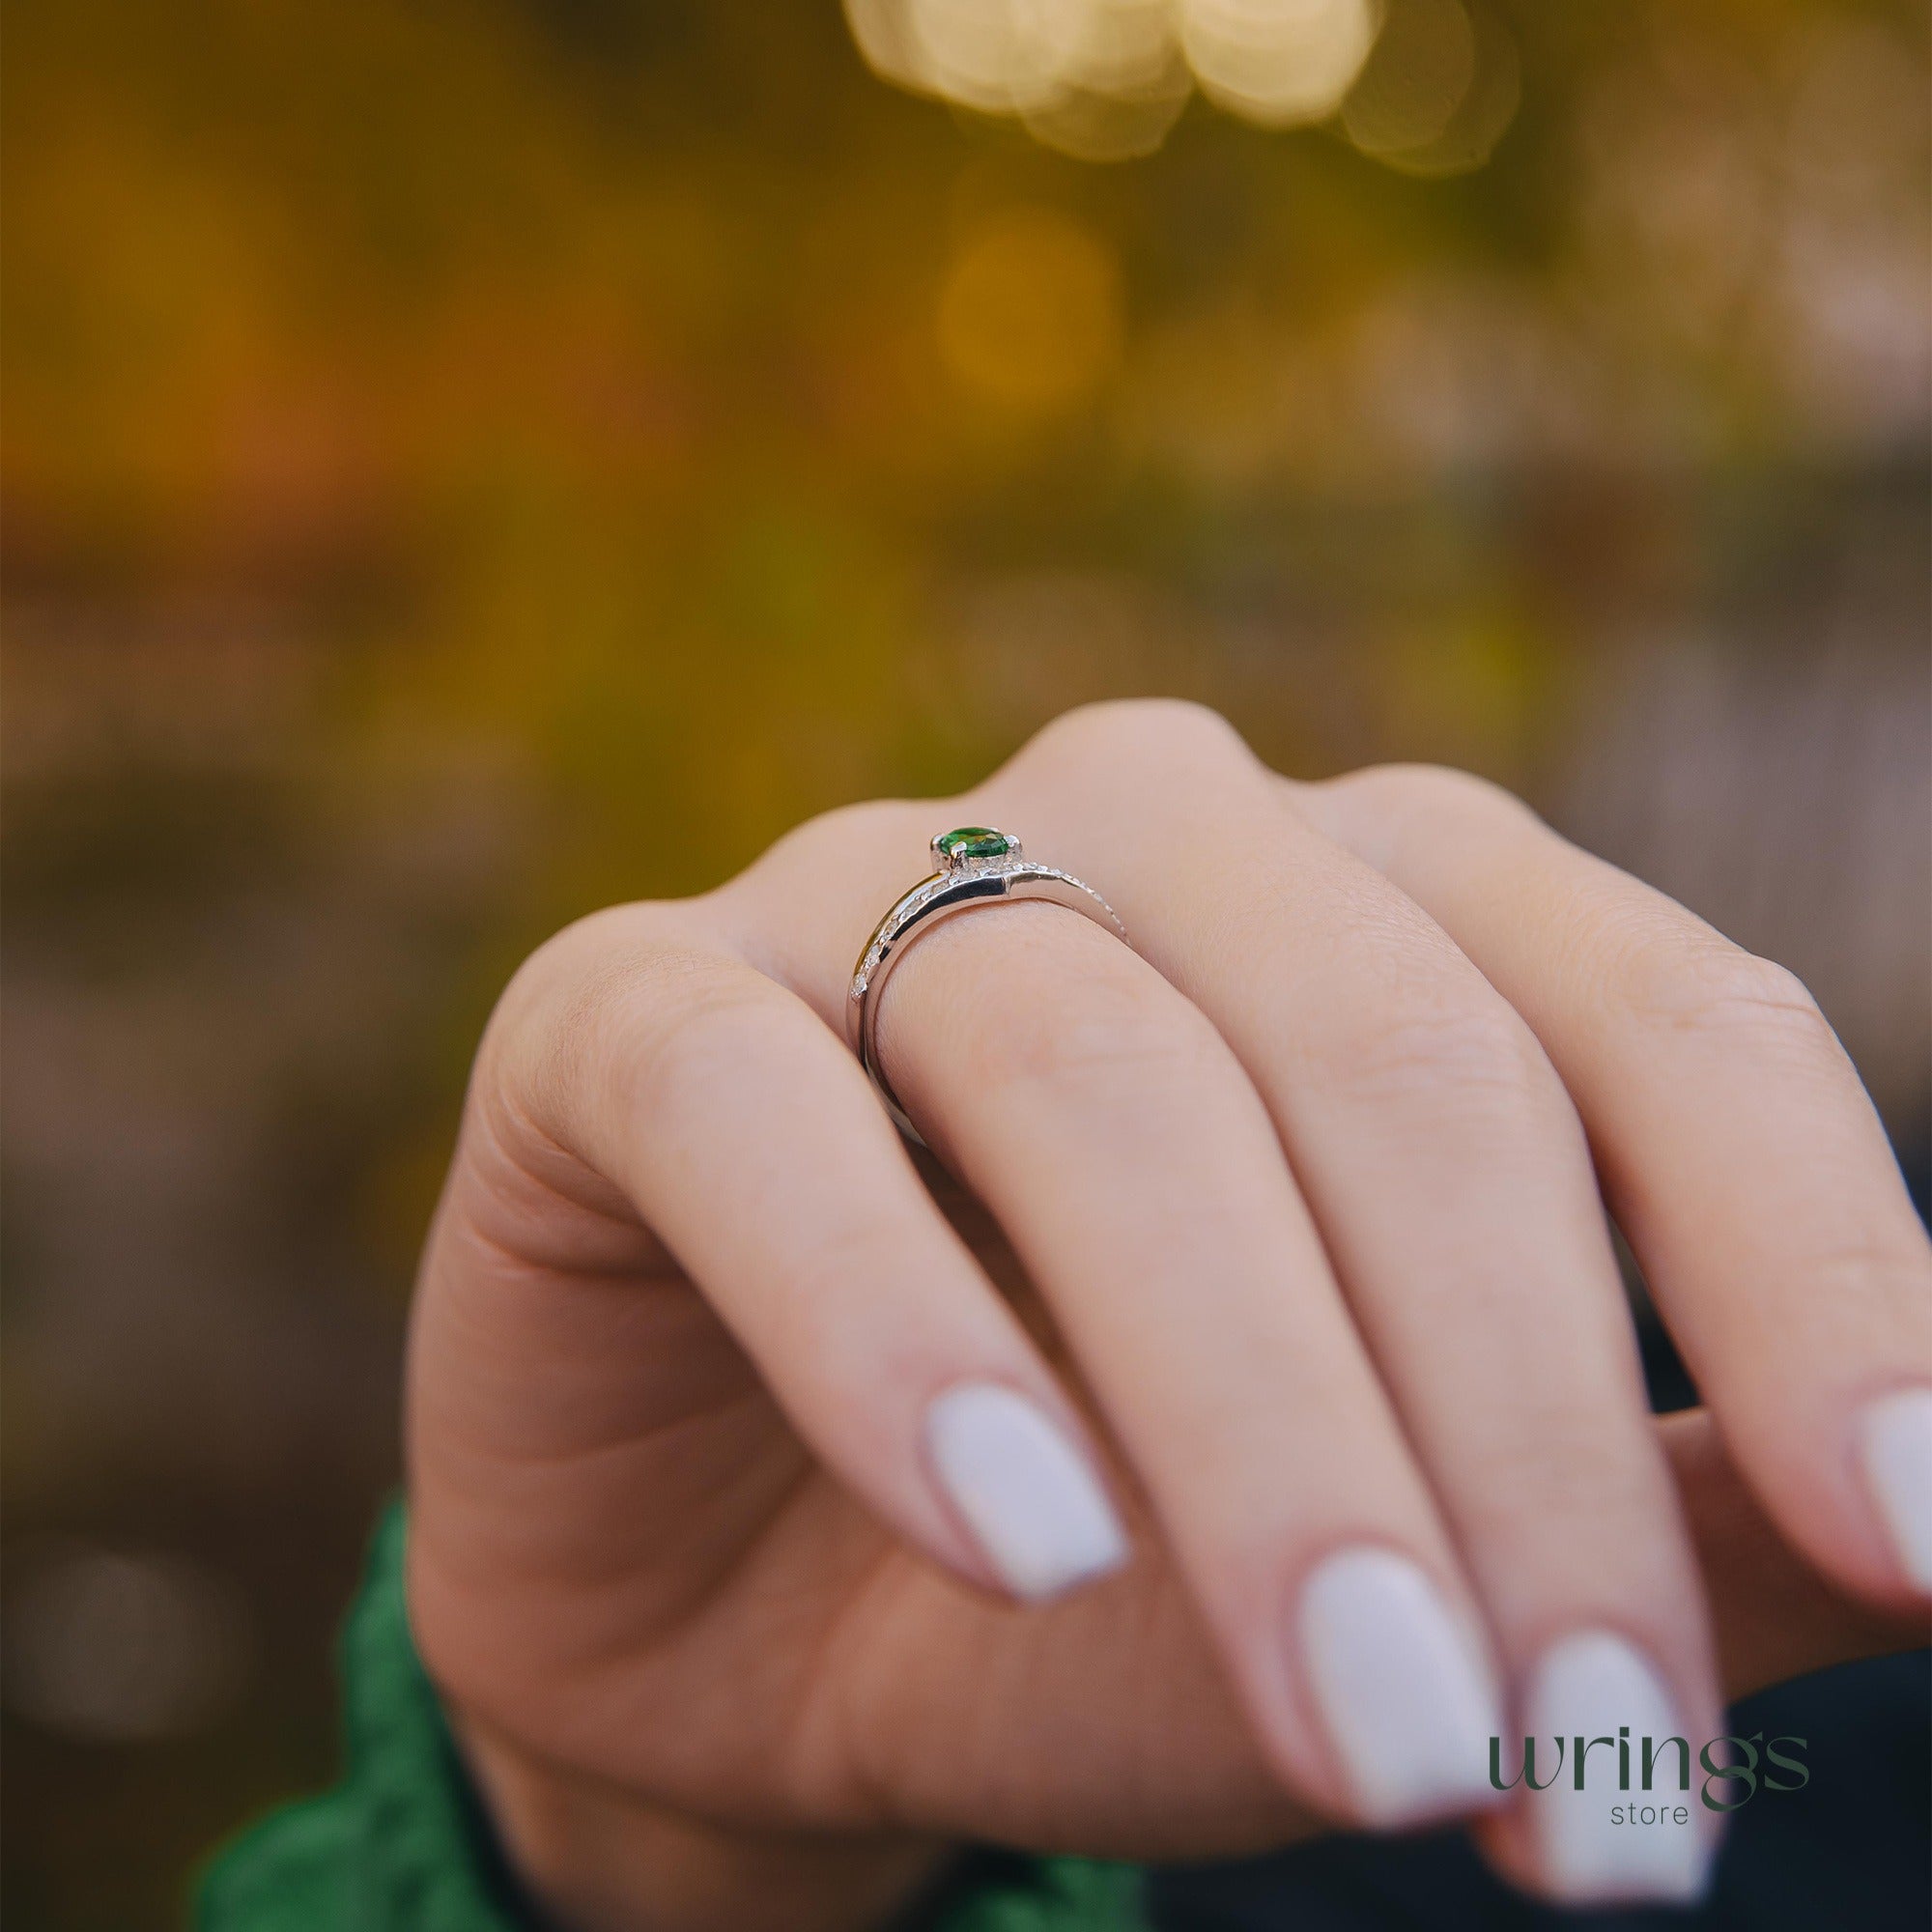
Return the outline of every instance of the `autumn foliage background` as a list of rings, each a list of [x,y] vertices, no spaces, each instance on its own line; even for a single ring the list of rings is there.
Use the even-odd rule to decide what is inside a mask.
[[[1723,0],[1492,8],[1520,59],[1520,103],[1485,167],[1441,180],[1382,166],[1334,127],[1273,132],[1194,101],[1152,156],[1094,166],[869,74],[834,0],[17,0],[4,23],[5,1083],[6,1918],[24,1929],[168,1923],[191,1859],[262,1804],[327,1778],[333,1757],[327,1646],[375,1504],[395,1479],[399,1327],[478,1027],[520,954],[581,911],[713,883],[803,815],[864,795],[962,785],[1065,705],[1104,695],[1177,691],[1221,705],[1271,760],[1309,776],[1385,756],[1463,762],[1524,790],[1562,826],[1806,974],[1854,1050],[1921,1186],[1928,1129],[1927,412],[1932,216],[1926,18],[1918,6]]]

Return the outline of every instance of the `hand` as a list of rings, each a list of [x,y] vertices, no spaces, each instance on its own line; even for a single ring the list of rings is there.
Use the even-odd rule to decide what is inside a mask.
[[[526,964],[492,1020],[421,1277],[410,1360],[412,1622],[510,1847],[539,1895],[582,1926],[870,1924],[958,1838],[1157,1857],[1255,1849],[1329,1820],[1390,1827],[1485,1810],[1490,1733],[1719,1734],[1710,1609],[1735,1662],[1725,1688],[1874,1645],[1932,1595],[1932,1262],[1869,1101],[1803,988],[1644,887],[1565,845],[1504,794],[1454,774],[1386,770],[1302,787],[1264,772],[1219,719],[1150,702],[1070,713],[962,800],[866,805],[812,822],[702,899],[613,909],[571,927]],[[880,999],[881,1065],[937,1158],[911,1159],[838,1031],[855,951],[945,826],[1004,825],[1114,901],[1136,950],[1058,906],[1011,905],[960,918],[919,941]],[[1501,1868],[1560,1898],[1682,1894],[1698,1880],[1699,1835],[1606,1836],[1595,1804],[1512,1800],[1482,1826]],[[1603,1208],[1624,1228],[1713,1415],[1650,1420]]]

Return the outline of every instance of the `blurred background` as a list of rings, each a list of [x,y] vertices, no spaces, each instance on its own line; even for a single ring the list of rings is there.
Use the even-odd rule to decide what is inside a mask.
[[[1932,194],[1926,17],[1918,5],[1681,0],[1551,8],[1516,0],[15,0],[4,39],[5,1085],[6,1920],[24,1930],[168,1924],[190,1861],[263,1804],[327,1779],[334,1760],[328,1646],[374,1508],[397,1476],[398,1346],[414,1256],[446,1157],[472,1041],[504,977],[555,925],[605,901],[704,888],[804,815],[864,795],[961,786],[1064,706],[1104,695],[1178,692],[1217,704],[1282,768],[1309,777],[1389,756],[1471,765],[1809,980],[1859,1059],[1920,1190],[1926,1171],[1932,747],[1926,643]]]

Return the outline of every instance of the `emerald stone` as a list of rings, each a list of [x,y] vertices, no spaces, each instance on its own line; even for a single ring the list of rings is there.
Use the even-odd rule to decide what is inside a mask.
[[[1006,835],[990,828],[965,827],[948,832],[933,840],[933,848],[937,856],[946,861],[992,859],[1006,855],[1013,849],[1014,842]]]

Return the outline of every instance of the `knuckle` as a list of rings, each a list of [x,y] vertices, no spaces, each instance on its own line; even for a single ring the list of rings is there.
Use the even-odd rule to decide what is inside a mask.
[[[895,838],[903,836],[909,819],[927,816],[926,807],[902,798],[871,798],[836,807],[807,819],[778,839],[763,857],[781,854],[789,858],[803,852],[858,848],[864,850],[881,838]]]
[[[789,829],[732,879],[716,888],[705,897],[716,906],[736,906],[767,911],[774,895],[782,898],[802,867],[828,862],[849,867],[900,858],[910,838],[918,847],[931,828],[932,806],[897,798],[877,798],[836,807]]]
[[[1401,814],[1435,814],[1449,810],[1528,820],[1536,816],[1528,806],[1512,792],[1492,781],[1460,768],[1420,762],[1394,762],[1364,768],[1336,781],[1341,788],[1359,791]]]
[[[1222,1046],[1208,1025],[1134,994],[1032,1003],[1004,1021],[986,1042],[985,1073],[993,1082],[1009,1087],[1044,1086],[1108,1101],[1125,1090],[1161,1089],[1196,1082],[1218,1064]]]
[[[471,1095],[508,1099],[536,1122],[568,1120],[578,1113],[572,1098],[615,1086],[632,1103],[673,1104],[696,1078],[719,1078],[728,1060],[742,1066],[755,1052],[760,1031],[783,1024],[782,996],[762,975],[708,947],[667,904],[637,904],[605,909],[563,927],[526,959],[500,999],[484,1037]]]
[[[578,919],[550,936],[524,959],[498,997],[487,1026],[478,1058],[487,1065],[521,1057],[529,1047],[532,1036],[544,1037],[551,1052],[581,1038],[585,1020],[595,1007],[598,991],[608,986],[628,961],[659,932],[657,905],[639,903],[607,907]]]
[[[1478,1097],[1498,1108],[1525,1109],[1548,1103],[1554,1091],[1555,1076],[1541,1046],[1525,1025],[1499,1002],[1432,1003],[1411,997],[1406,1006],[1393,1002],[1322,1048],[1327,1078],[1370,1094],[1408,1102],[1438,1095],[1464,1106]]]
[[[612,1030],[622,1044],[611,1070],[633,1105],[674,1116],[701,1095],[758,1067],[781,1064],[793,1019],[774,985],[749,969],[728,970],[701,955],[665,951],[653,956],[640,972],[632,973],[613,996]]]
[[[1597,1512],[1617,1485],[1615,1461],[1604,1443],[1572,1428],[1558,1425],[1525,1430],[1526,1443],[1513,1445],[1519,1451],[1533,1443],[1533,1454],[1512,1453],[1506,1461],[1498,1460],[1498,1471],[1510,1470],[1507,1482],[1483,1486],[1496,1520],[1510,1521],[1551,1514],[1567,1516],[1577,1511]]]
[[[561,978],[573,978],[593,967],[599,957],[614,950],[629,950],[654,908],[641,905],[621,905],[603,908],[579,918],[554,932],[526,956],[511,980],[505,997],[526,994],[534,984],[551,983]]]
[[[1875,1232],[1831,1243],[1806,1259],[1804,1271],[1812,1288],[1801,1320],[1817,1322],[1819,1344],[1828,1348],[1852,1336],[1876,1352],[1898,1354],[1901,1338],[1910,1337],[1924,1350],[1932,1350],[1932,1259],[1921,1240]]]
[[[1814,997],[1795,972],[1711,934],[1667,931],[1649,934],[1625,950],[1613,972],[1613,996],[1619,1005],[1646,1023],[1666,1028],[1738,1034],[1753,1039],[1814,1046],[1832,1039],[1831,1030]]]
[[[1497,1447],[1491,1476],[1476,1487],[1485,1526],[1497,1535],[1525,1536],[1551,1522],[1589,1521],[1602,1545],[1611,1546],[1651,1533],[1661,1498],[1651,1463],[1619,1429],[1579,1429],[1575,1415],[1536,1415],[1518,1439]]]
[[[1072,709],[1042,728],[1026,748],[1040,754],[1085,759],[1096,753],[1118,760],[1131,759],[1144,768],[1146,763],[1195,765],[1205,762],[1253,764],[1253,755],[1237,730],[1225,717],[1205,704],[1174,697],[1141,697],[1099,701]]]

